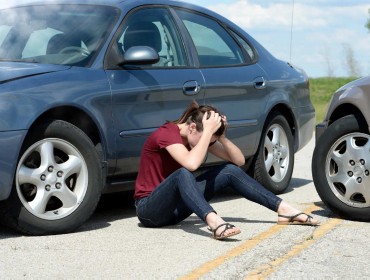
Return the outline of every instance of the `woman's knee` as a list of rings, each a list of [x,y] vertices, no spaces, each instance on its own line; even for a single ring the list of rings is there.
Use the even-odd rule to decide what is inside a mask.
[[[220,173],[221,174],[227,176],[228,179],[229,177],[229,180],[233,178],[238,178],[239,180],[248,179],[250,178],[244,170],[237,166],[231,163],[230,163],[225,164],[225,165]]]
[[[191,172],[187,169],[183,167],[179,168],[176,172],[177,176],[180,178],[195,178],[193,173]]]
[[[234,173],[245,172],[242,169],[234,164],[230,163],[226,163],[223,169],[223,170],[228,172],[230,173]]]

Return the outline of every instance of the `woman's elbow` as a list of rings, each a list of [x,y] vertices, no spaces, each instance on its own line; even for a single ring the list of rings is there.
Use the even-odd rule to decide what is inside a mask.
[[[184,164],[183,167],[190,171],[191,172],[192,172],[196,171],[199,167],[200,165],[196,163],[189,162],[189,163]]]
[[[246,158],[242,157],[241,158],[235,161],[234,164],[240,167],[241,165],[242,167],[245,163],[245,159]]]

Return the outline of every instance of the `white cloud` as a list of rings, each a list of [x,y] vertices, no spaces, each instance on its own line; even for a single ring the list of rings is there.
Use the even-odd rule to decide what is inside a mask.
[[[294,19],[294,27],[297,29],[308,29],[324,27],[339,22],[344,18],[349,19],[354,19],[367,16],[367,10],[370,6],[369,4],[365,5],[357,5],[353,4],[351,8],[340,6],[323,7],[319,5],[315,5],[316,0],[309,4],[295,3],[293,7],[292,2],[288,2],[280,3],[276,1],[269,1],[271,4],[264,6],[260,4],[255,4],[248,0],[240,0],[230,3],[219,3],[206,6],[210,9],[225,16],[244,28],[276,28],[277,26],[281,28],[291,28],[292,15]]]
[[[285,4],[275,4],[265,8],[258,4],[253,4],[246,0],[240,0],[233,3],[225,4],[222,3],[208,6],[208,8],[216,12],[220,13],[227,18],[228,18],[243,28],[251,28],[269,26],[277,24],[281,26],[290,26],[291,20],[291,13]]]
[[[355,56],[363,75],[369,75],[370,49],[370,34],[365,27],[366,20],[369,16],[368,12],[370,4],[364,1],[311,1],[307,0],[293,1],[242,0],[224,2],[217,0],[206,7],[233,21],[253,36],[277,57],[287,60],[302,67],[312,76],[326,76],[329,60],[334,68],[334,74],[340,76],[347,74],[344,63],[345,57],[343,46],[345,44],[352,48]],[[202,5],[202,0],[195,2]],[[293,32],[291,42],[291,27]],[[292,14],[294,4],[294,13]]]
[[[8,7],[16,5],[18,5],[31,2],[31,0],[8,0],[6,1],[2,1],[0,4],[0,8]]]

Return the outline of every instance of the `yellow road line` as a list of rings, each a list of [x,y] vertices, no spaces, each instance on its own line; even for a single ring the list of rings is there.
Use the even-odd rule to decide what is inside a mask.
[[[287,226],[279,225],[274,225],[266,231],[244,242],[240,245],[232,249],[226,253],[202,265],[191,272],[189,274],[179,278],[182,280],[197,279],[215,269],[230,259],[234,258],[251,249],[255,247],[260,243],[270,237],[276,234]],[[309,213],[316,210],[322,209],[314,205],[303,210],[303,212],[307,212]]]
[[[312,238],[308,239],[297,245],[292,248],[288,253],[281,257],[275,260],[268,264],[263,265],[258,268],[247,275],[246,279],[251,280],[260,279],[264,279],[271,274],[276,271],[277,268],[284,262],[291,258],[296,256],[304,250],[315,243],[322,237],[334,228],[344,221],[336,218],[333,218],[325,223],[320,225],[317,230],[313,233]]]

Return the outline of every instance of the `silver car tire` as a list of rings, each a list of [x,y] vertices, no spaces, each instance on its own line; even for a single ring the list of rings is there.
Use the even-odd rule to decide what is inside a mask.
[[[37,235],[66,233],[74,230],[83,224],[91,215],[95,209],[99,200],[103,186],[102,177],[101,159],[94,145],[86,134],[78,128],[69,123],[57,120],[38,127],[34,131],[26,141],[22,150],[15,176],[14,185],[10,198],[0,207],[7,217],[6,221],[12,227],[26,234]]]
[[[294,141],[290,127],[285,117],[276,112],[269,117],[267,121],[261,137],[260,145],[254,167],[254,178],[273,193],[280,194],[284,192],[289,185],[293,171],[294,161],[294,151],[293,146]]]
[[[315,148],[312,160],[312,173],[315,186],[318,193],[323,202],[334,212],[348,219],[370,221],[370,135],[365,132],[364,125],[352,115],[341,118],[331,124],[318,140]]]

